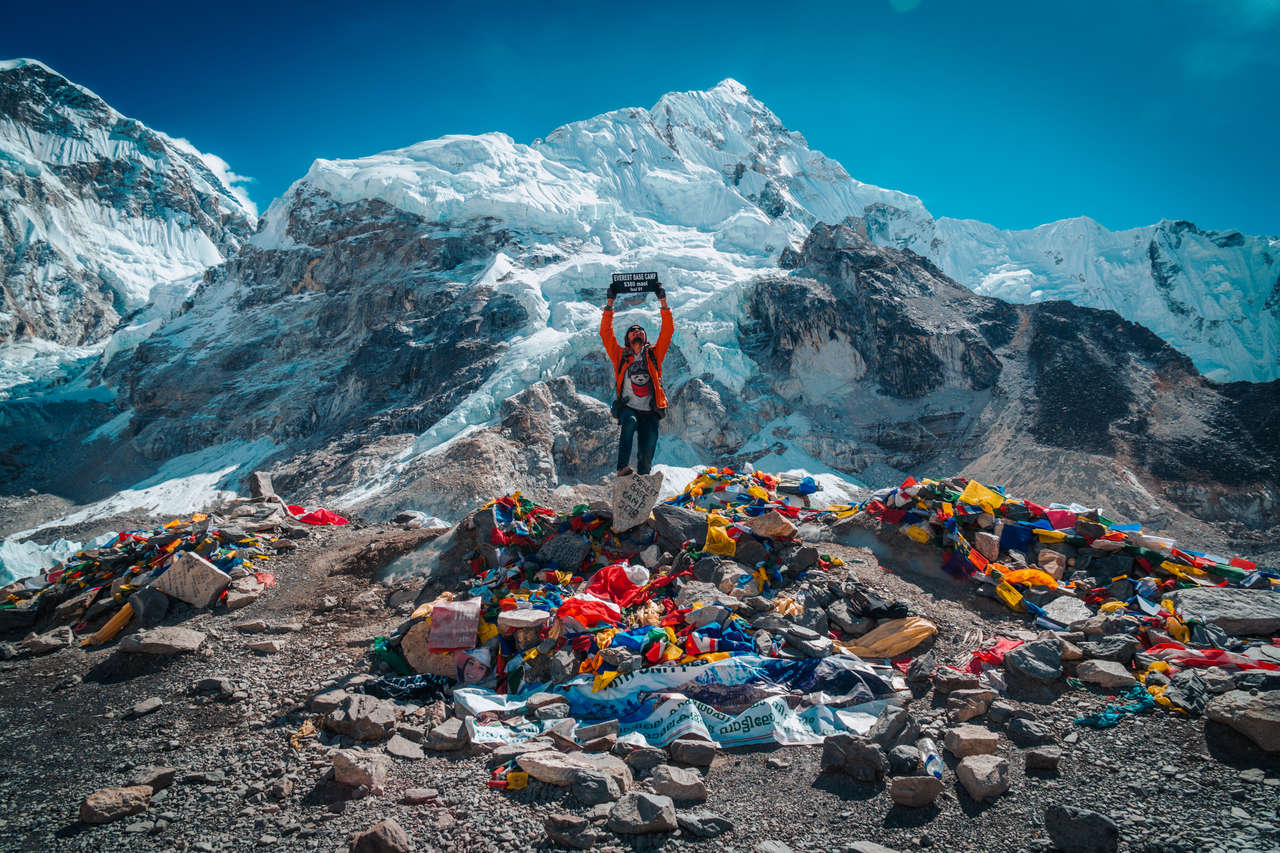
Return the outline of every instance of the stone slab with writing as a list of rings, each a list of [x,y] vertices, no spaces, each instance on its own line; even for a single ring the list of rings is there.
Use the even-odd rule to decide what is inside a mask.
[[[612,496],[613,516],[613,531],[618,532],[629,530],[645,522],[648,518],[658,497],[663,481],[662,471],[646,475],[636,474],[616,477],[613,483]]]
[[[230,583],[231,577],[197,554],[190,552],[179,552],[173,558],[169,567],[157,580],[154,585],[164,593],[196,607],[212,607]]]

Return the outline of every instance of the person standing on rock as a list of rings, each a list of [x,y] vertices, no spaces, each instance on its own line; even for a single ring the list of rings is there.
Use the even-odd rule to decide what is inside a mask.
[[[617,469],[620,474],[629,474],[633,443],[636,447],[636,471],[640,474],[650,474],[658,439],[659,421],[665,414],[667,402],[662,386],[662,365],[674,331],[673,317],[667,303],[665,289],[659,284],[655,292],[660,302],[661,327],[656,344],[649,345],[646,329],[639,325],[632,325],[627,330],[622,345],[616,340],[613,325],[613,305],[618,292],[617,285],[611,283],[608,292],[607,304],[602,315],[600,334],[615,373],[615,399],[611,409],[620,426]]]

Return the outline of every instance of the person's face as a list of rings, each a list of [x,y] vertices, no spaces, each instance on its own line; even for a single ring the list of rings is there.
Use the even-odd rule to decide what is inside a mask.
[[[474,683],[483,680],[486,672],[486,666],[474,658],[469,658],[463,669],[463,681],[467,683]]]

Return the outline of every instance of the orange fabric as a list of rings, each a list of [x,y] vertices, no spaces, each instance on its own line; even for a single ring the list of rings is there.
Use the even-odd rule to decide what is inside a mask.
[[[674,325],[671,311],[665,308],[660,310],[661,326],[657,341],[651,348],[654,363],[650,365],[654,387],[655,406],[661,410],[667,408],[667,402],[661,380],[662,365],[674,332]],[[605,308],[602,314],[600,333],[601,339],[615,372],[615,397],[621,396],[623,381],[627,366],[631,361],[631,353],[617,342],[613,328],[613,309]]]

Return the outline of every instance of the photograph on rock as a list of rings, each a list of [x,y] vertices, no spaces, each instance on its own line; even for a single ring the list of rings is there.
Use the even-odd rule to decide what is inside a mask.
[[[1280,0],[1051,5],[995,0],[860,0],[785,8],[751,1],[692,4],[224,4],[209,10],[75,3],[7,7],[0,33],[0,759],[0,851],[502,851],[1175,853],[1280,851],[1280,169],[1274,169]]]

